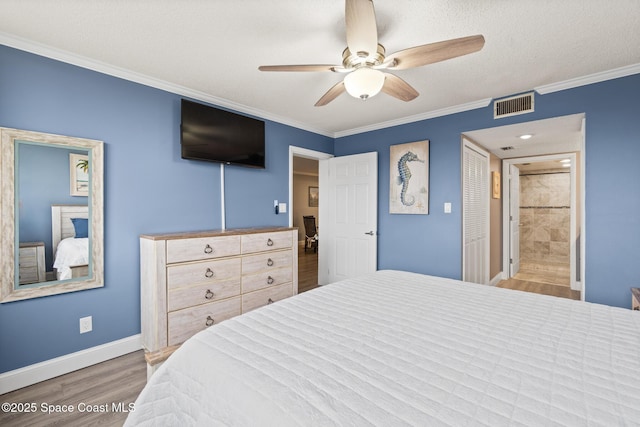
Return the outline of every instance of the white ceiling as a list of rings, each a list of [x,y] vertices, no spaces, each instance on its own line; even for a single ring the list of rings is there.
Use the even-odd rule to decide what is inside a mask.
[[[259,73],[258,65],[285,64],[339,64],[345,44],[344,0],[245,0],[241,1],[203,0],[1,0],[0,43],[52,57],[241,111],[331,136],[339,136],[489,104],[489,100],[613,70],[628,74],[640,72],[640,1],[636,0],[427,0],[375,0],[380,43],[391,53],[411,46],[482,33],[487,41],[480,52],[419,68],[394,72],[416,88],[421,96],[407,103],[382,94],[363,102],[344,94],[325,107],[314,107],[314,103],[343,76],[336,73]]]
[[[583,137],[582,124],[585,115],[581,113],[572,115],[515,124],[465,132],[463,134],[501,159],[505,159],[536,156],[552,154],[577,152],[581,150]],[[521,139],[520,135],[531,135],[530,139]]]

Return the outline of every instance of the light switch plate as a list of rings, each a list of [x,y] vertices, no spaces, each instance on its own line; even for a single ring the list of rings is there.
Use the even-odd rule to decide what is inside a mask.
[[[444,205],[444,213],[451,213],[452,205],[450,202],[445,202]]]
[[[278,208],[279,213],[286,213],[287,211],[287,203],[279,203]]]

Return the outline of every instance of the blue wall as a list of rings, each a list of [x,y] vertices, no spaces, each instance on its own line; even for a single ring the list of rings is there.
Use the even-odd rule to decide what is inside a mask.
[[[179,143],[180,96],[6,47],[0,45],[0,126],[102,140],[105,145],[105,213],[105,288],[0,304],[0,373],[140,333],[139,258],[139,235],[145,233],[184,231],[220,228],[220,165],[181,159]],[[332,153],[333,139],[273,122],[266,121],[266,170],[258,170],[229,166],[225,167],[226,212],[227,227],[238,227],[288,224],[288,215],[274,215],[273,199],[288,200],[288,146],[292,145]],[[93,315],[93,332],[79,335],[79,318]]]
[[[378,267],[402,269],[460,279],[461,275],[461,132],[579,113],[586,113],[586,187],[586,273],[586,301],[630,308],[630,287],[640,285],[636,267],[640,254],[640,144],[640,105],[631,94],[640,93],[640,74],[536,97],[535,113],[494,120],[491,105],[485,108],[337,139],[334,151],[337,156],[372,151],[379,152],[379,228]],[[389,183],[389,145],[430,139],[430,212],[429,216],[413,215],[390,215],[388,205]],[[443,214],[444,202],[453,202],[452,214]]]

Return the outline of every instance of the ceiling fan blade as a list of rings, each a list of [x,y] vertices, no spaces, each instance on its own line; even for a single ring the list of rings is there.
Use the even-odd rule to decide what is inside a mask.
[[[330,89],[316,102],[315,106],[317,107],[326,105],[332,101],[341,94],[346,91],[343,80],[339,82]]]
[[[352,54],[364,57],[377,53],[378,41],[377,29],[374,6],[372,0],[345,0],[345,7],[346,35],[348,49]]]
[[[273,71],[296,72],[312,72],[333,71],[337,71],[344,67],[336,65],[312,64],[307,65],[270,65],[260,66],[257,68],[261,71]]]
[[[389,64],[386,68],[392,70],[401,70],[430,64],[450,59],[472,53],[481,50],[485,41],[483,35],[476,35],[417,46],[399,51],[386,57],[385,63]]]
[[[416,98],[419,94],[416,90],[402,79],[392,74],[388,73],[384,73],[385,77],[385,81],[381,91],[389,95],[399,99],[406,102],[410,101]]]

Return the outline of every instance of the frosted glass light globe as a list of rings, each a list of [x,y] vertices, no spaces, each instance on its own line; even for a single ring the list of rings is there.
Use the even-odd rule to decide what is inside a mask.
[[[363,67],[356,70],[347,75],[344,79],[345,89],[351,96],[365,100],[378,94],[384,85],[385,77],[383,72],[369,68]]]

